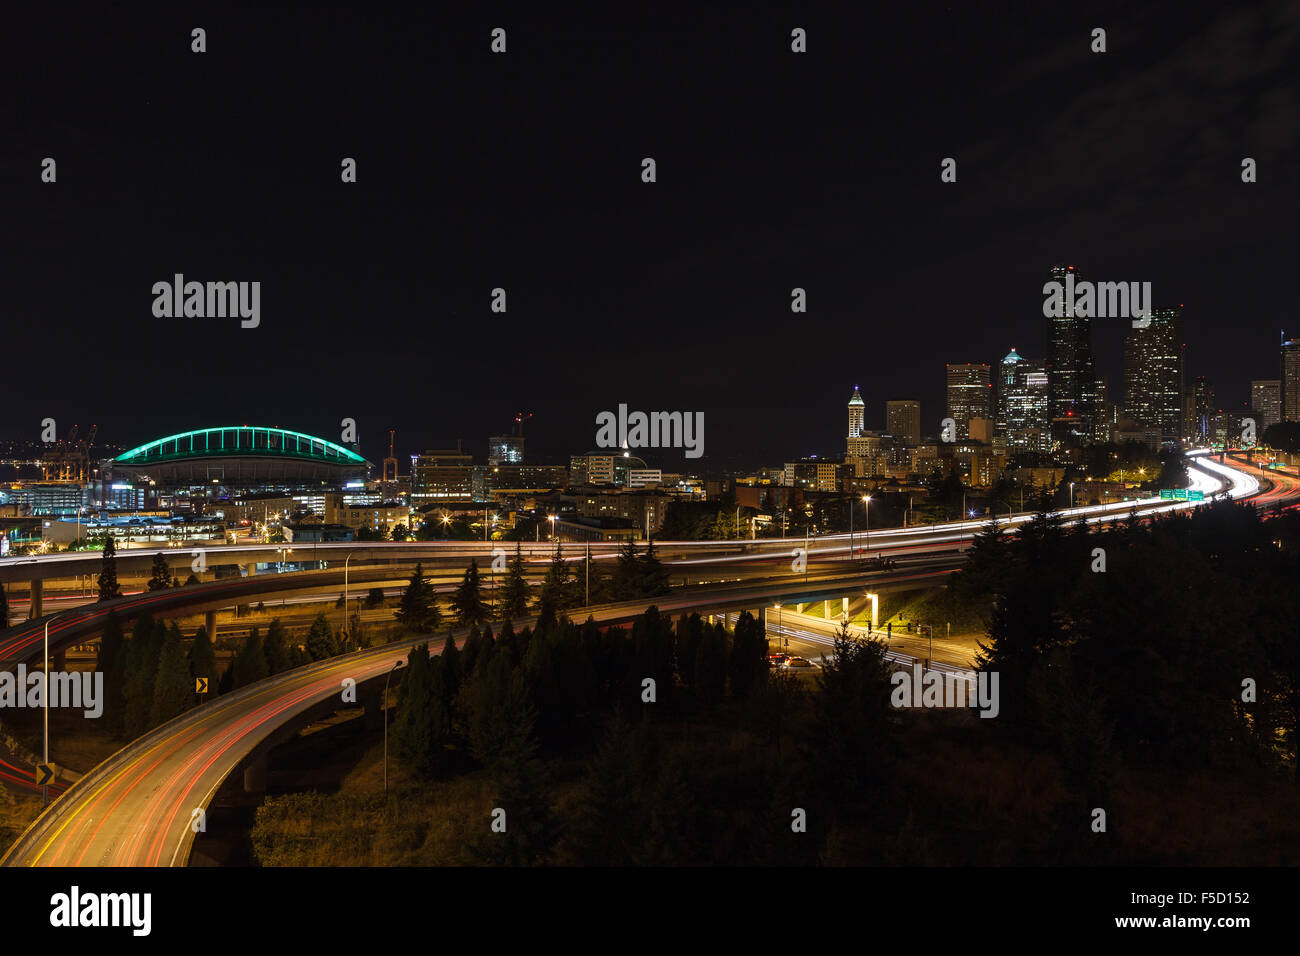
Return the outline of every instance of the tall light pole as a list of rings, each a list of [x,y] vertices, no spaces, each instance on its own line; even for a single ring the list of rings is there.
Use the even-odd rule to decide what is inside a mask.
[[[849,558],[851,562],[855,558],[854,547],[854,532],[853,528],[854,514],[853,496],[849,496],[849,500],[850,550]]]
[[[808,568],[810,557],[810,536],[809,527],[806,523],[805,528],[805,547],[804,552],[805,574],[805,581],[808,581]]]
[[[553,540],[558,541],[557,528],[557,524],[558,514],[552,514],[548,516],[548,520],[551,522],[552,528],[551,532]]]
[[[50,692],[49,669],[49,625],[47,620],[44,626],[44,685],[42,693],[44,707],[43,758],[43,767],[49,767],[49,704]],[[42,783],[42,808],[46,807],[48,800],[48,784]]]
[[[388,691],[389,681],[393,672],[403,664],[400,659],[396,661],[386,677],[383,702],[382,707],[384,715],[384,790],[387,791],[388,787],[388,763],[387,718]]]
[[[348,593],[348,564],[355,551],[349,553],[345,559],[345,589],[343,607],[344,612],[343,627],[342,629],[346,646],[347,632],[348,632],[347,623]]]
[[[864,503],[865,527],[865,535],[864,552],[869,551],[869,503],[871,499],[871,495],[864,495],[862,499]]]

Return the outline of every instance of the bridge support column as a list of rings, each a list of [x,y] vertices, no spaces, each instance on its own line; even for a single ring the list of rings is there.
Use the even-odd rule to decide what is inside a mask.
[[[795,609],[796,613],[803,614],[804,610],[807,605],[806,603],[795,603]]]
[[[268,769],[268,755],[264,752],[252,757],[244,772],[244,789],[246,793],[255,794],[264,792],[266,789]]]
[[[830,603],[829,599],[824,601],[824,617],[828,622],[830,619]]]
[[[382,691],[362,696],[360,702],[363,707],[363,715],[364,727],[368,730],[379,730],[383,725],[383,698]],[[390,712],[389,717],[390,725],[395,713]]]
[[[205,617],[205,622],[204,626],[209,640],[215,643],[216,637],[216,611],[207,611]]]
[[[841,616],[843,620],[847,621],[849,616],[849,597],[843,597],[841,604]]]
[[[43,616],[43,580],[33,580],[30,584],[30,603],[29,618],[34,619]]]
[[[245,565],[246,576],[250,577],[255,576],[256,572],[257,562],[250,562]]]

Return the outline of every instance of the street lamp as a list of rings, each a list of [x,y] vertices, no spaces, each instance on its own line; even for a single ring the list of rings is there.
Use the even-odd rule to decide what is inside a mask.
[[[343,606],[344,614],[343,626],[342,631],[344,635],[344,641],[346,647],[347,631],[348,585],[348,564],[351,558],[356,552],[350,552],[345,559],[345,589]]]
[[[869,503],[871,499],[871,495],[863,495],[862,499],[864,503],[865,527],[865,535],[864,552],[869,551]]]
[[[386,677],[383,702],[384,724],[384,790],[387,791],[388,787],[388,763],[387,718],[388,688],[392,673],[403,664],[400,659],[396,661]]]

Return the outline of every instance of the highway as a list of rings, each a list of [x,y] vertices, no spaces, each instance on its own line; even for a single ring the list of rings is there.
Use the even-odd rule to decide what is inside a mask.
[[[344,677],[362,683],[382,677],[414,644],[430,638],[421,637],[360,651],[277,675],[196,708],[129,744],[74,784],[39,817],[3,858],[4,865],[185,865],[192,842],[191,812],[207,806],[221,784],[258,745],[283,726],[339,694]],[[871,554],[881,549],[899,554],[899,568],[893,572],[872,571],[840,560],[848,557],[848,535],[818,539],[814,554],[821,564],[801,575],[783,567],[735,569],[737,562],[787,562],[800,539],[760,543],[764,549],[748,555],[728,554],[732,573],[742,573],[742,580],[679,589],[653,602],[630,602],[571,612],[576,620],[591,616],[604,625],[629,621],[653,603],[670,616],[694,610],[720,612],[769,607],[773,604],[830,599],[868,587],[874,591],[903,590],[936,583],[959,566],[961,545],[982,522],[967,522],[960,526],[873,532]],[[1207,489],[1218,490],[1220,475],[1235,497],[1260,495],[1258,480],[1238,469],[1201,459],[1193,481]],[[1072,509],[1092,521],[1124,519],[1132,506],[1126,502],[1119,507]],[[1195,507],[1195,503],[1154,500],[1148,511]],[[713,561],[711,556],[681,556],[671,561],[675,567]],[[266,579],[247,579],[227,585],[207,585],[187,590],[256,584]],[[178,592],[155,592],[152,600],[166,601]],[[97,613],[79,610],[60,618]],[[711,543],[734,548],[737,542]],[[125,601],[152,599],[147,595]]]
[[[427,639],[440,646],[444,636],[412,638],[308,665],[240,689],[194,709],[130,743],[70,787],[16,842],[1,862],[5,865],[79,866],[140,866],[185,865],[194,835],[189,826],[193,809],[206,807],[221,784],[256,747],[282,725],[340,694],[343,680],[348,677],[360,684],[383,677],[396,661],[404,661],[411,647]],[[628,602],[573,612],[576,619],[585,620],[588,614],[604,625],[630,622],[652,602],[670,616],[700,608],[735,609],[764,607],[775,600],[818,599],[862,585],[862,574],[822,574],[722,585],[679,591],[651,602]],[[908,570],[879,575],[871,587],[907,589],[933,582],[952,570]]]
[[[296,562],[319,561],[336,564],[353,554],[356,567],[374,563],[398,564],[409,567],[422,560],[428,569],[465,567],[473,556],[483,569],[498,548],[513,558],[513,542],[436,541],[432,542],[308,542],[295,545],[254,544],[137,548],[117,552],[119,574],[126,575],[128,567],[145,577],[155,554],[165,555],[174,570],[187,577],[194,552],[201,551],[208,566],[270,565],[279,562],[287,547]],[[713,541],[655,540],[661,559],[675,563],[725,563],[729,558],[744,557],[754,561],[788,554],[806,546],[824,558],[849,556],[851,538],[857,555],[874,554],[883,548],[944,545],[967,539],[987,522],[986,518],[919,527],[818,535],[808,540],[803,536]],[[0,583],[98,575],[103,560],[99,552],[73,552],[44,555],[0,558]],[[1240,466],[1235,470],[1212,460],[1205,449],[1187,453],[1194,466],[1192,488],[1205,492],[1207,498],[1221,488],[1216,478],[1225,478],[1232,485],[1226,494],[1239,499],[1260,495],[1259,483]],[[1084,515],[1089,521],[1102,521],[1125,515],[1134,507],[1141,512],[1179,510],[1195,503],[1153,498],[1061,510],[1067,521]],[[530,562],[551,561],[554,543],[521,542],[521,551]],[[614,561],[622,543],[602,542],[589,545],[595,561]],[[996,516],[1002,526],[1013,527],[1032,519],[1033,514],[1025,513],[1006,518]],[[571,561],[581,560],[587,546],[569,542],[564,549]]]

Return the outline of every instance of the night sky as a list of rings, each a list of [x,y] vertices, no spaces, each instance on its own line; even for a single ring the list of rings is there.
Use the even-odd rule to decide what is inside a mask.
[[[812,452],[843,454],[848,394],[861,383],[869,427],[882,428],[886,398],[920,398],[924,431],[938,431],[945,362],[995,362],[1012,347],[1037,360],[1047,351],[1041,287],[1053,262],[1073,262],[1092,280],[1152,281],[1156,307],[1183,304],[1188,376],[1209,375],[1225,408],[1242,402],[1251,378],[1276,378],[1279,331],[1300,332],[1295,303],[1300,6],[1090,5],[1088,10],[1026,5],[996,15],[970,6],[863,5],[861,14],[789,4],[779,11],[672,4],[621,5],[602,17],[494,5],[462,15],[432,3],[419,15],[361,5],[287,13],[231,12],[29,11],[0,31],[5,133],[0,162],[4,201],[1,437],[38,438],[41,419],[100,424],[100,439],[129,446],[176,431],[213,424],[271,424],[337,438],[342,417],[357,419],[366,456],[382,459],[389,425],[399,428],[399,454],[464,442],[476,457],[526,409],[530,457],[557,461],[594,446],[595,414],[609,408],[705,411],[705,459],[687,463],[678,451],[646,455],[665,469],[771,464]],[[154,318],[152,284],[179,272],[194,280],[262,282],[261,327],[244,331],[236,319]],[[1094,349],[1119,401],[1124,319],[1095,320]],[[809,314],[790,314],[792,287],[807,289]],[[940,159],[957,158],[958,183],[940,183]],[[340,183],[341,158],[357,159],[358,183]],[[494,26],[507,29],[507,54],[488,51]],[[789,51],[794,26],[808,30],[808,53]],[[1107,29],[1107,54],[1089,52],[1094,26]],[[658,183],[641,183],[641,159],[657,159]],[[44,156],[57,159],[57,184],[39,181]],[[1259,182],[1241,183],[1240,161],[1256,158]],[[509,295],[505,316],[488,310],[495,286]],[[189,51],[194,26],[207,29],[207,53]]]

